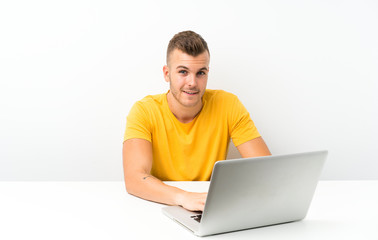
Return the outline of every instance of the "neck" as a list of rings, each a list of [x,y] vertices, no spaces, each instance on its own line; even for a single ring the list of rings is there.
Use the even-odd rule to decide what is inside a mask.
[[[173,114],[177,119],[179,121],[183,123],[188,123],[194,120],[195,117],[199,114],[202,109],[203,103],[202,103],[192,107],[188,107],[184,106],[177,102],[170,92],[168,92],[167,97],[168,104],[169,108]]]

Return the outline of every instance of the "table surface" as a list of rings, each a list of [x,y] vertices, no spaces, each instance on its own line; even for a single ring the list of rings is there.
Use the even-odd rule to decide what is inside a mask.
[[[0,239],[124,239],[200,239],[161,213],[161,209],[164,205],[140,199],[126,193],[124,182],[0,182]],[[320,181],[307,216],[304,220],[297,222],[210,236],[201,239],[318,239],[370,239],[378,240],[378,181]],[[208,182],[166,182],[170,184],[191,191],[207,191]]]

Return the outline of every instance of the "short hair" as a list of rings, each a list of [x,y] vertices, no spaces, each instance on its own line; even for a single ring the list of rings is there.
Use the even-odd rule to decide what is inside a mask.
[[[187,54],[195,57],[202,53],[206,51],[210,54],[206,41],[198,34],[192,31],[183,31],[174,35],[174,36],[170,41],[168,45],[167,52],[167,65],[168,63],[170,54],[176,49],[177,49]]]

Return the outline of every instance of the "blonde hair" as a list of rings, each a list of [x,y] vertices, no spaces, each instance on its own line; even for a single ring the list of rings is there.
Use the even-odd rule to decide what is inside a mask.
[[[210,54],[206,41],[198,34],[192,31],[185,31],[175,34],[174,36],[170,41],[168,45],[167,52],[167,63],[168,65],[170,54],[176,49],[177,49],[185,53],[195,57],[196,56],[206,51]]]

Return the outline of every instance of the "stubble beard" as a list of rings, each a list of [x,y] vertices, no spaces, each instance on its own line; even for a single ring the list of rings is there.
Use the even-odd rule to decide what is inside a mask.
[[[198,101],[194,102],[196,103],[190,104],[186,104],[180,100],[179,96],[177,95],[181,94],[185,94],[182,89],[179,89],[179,92],[176,92],[174,89],[176,88],[172,88],[172,84],[170,80],[170,91],[173,97],[176,101],[177,102],[182,106],[187,108],[194,107],[198,104]],[[202,95],[200,101],[199,99],[201,106],[202,104]]]

